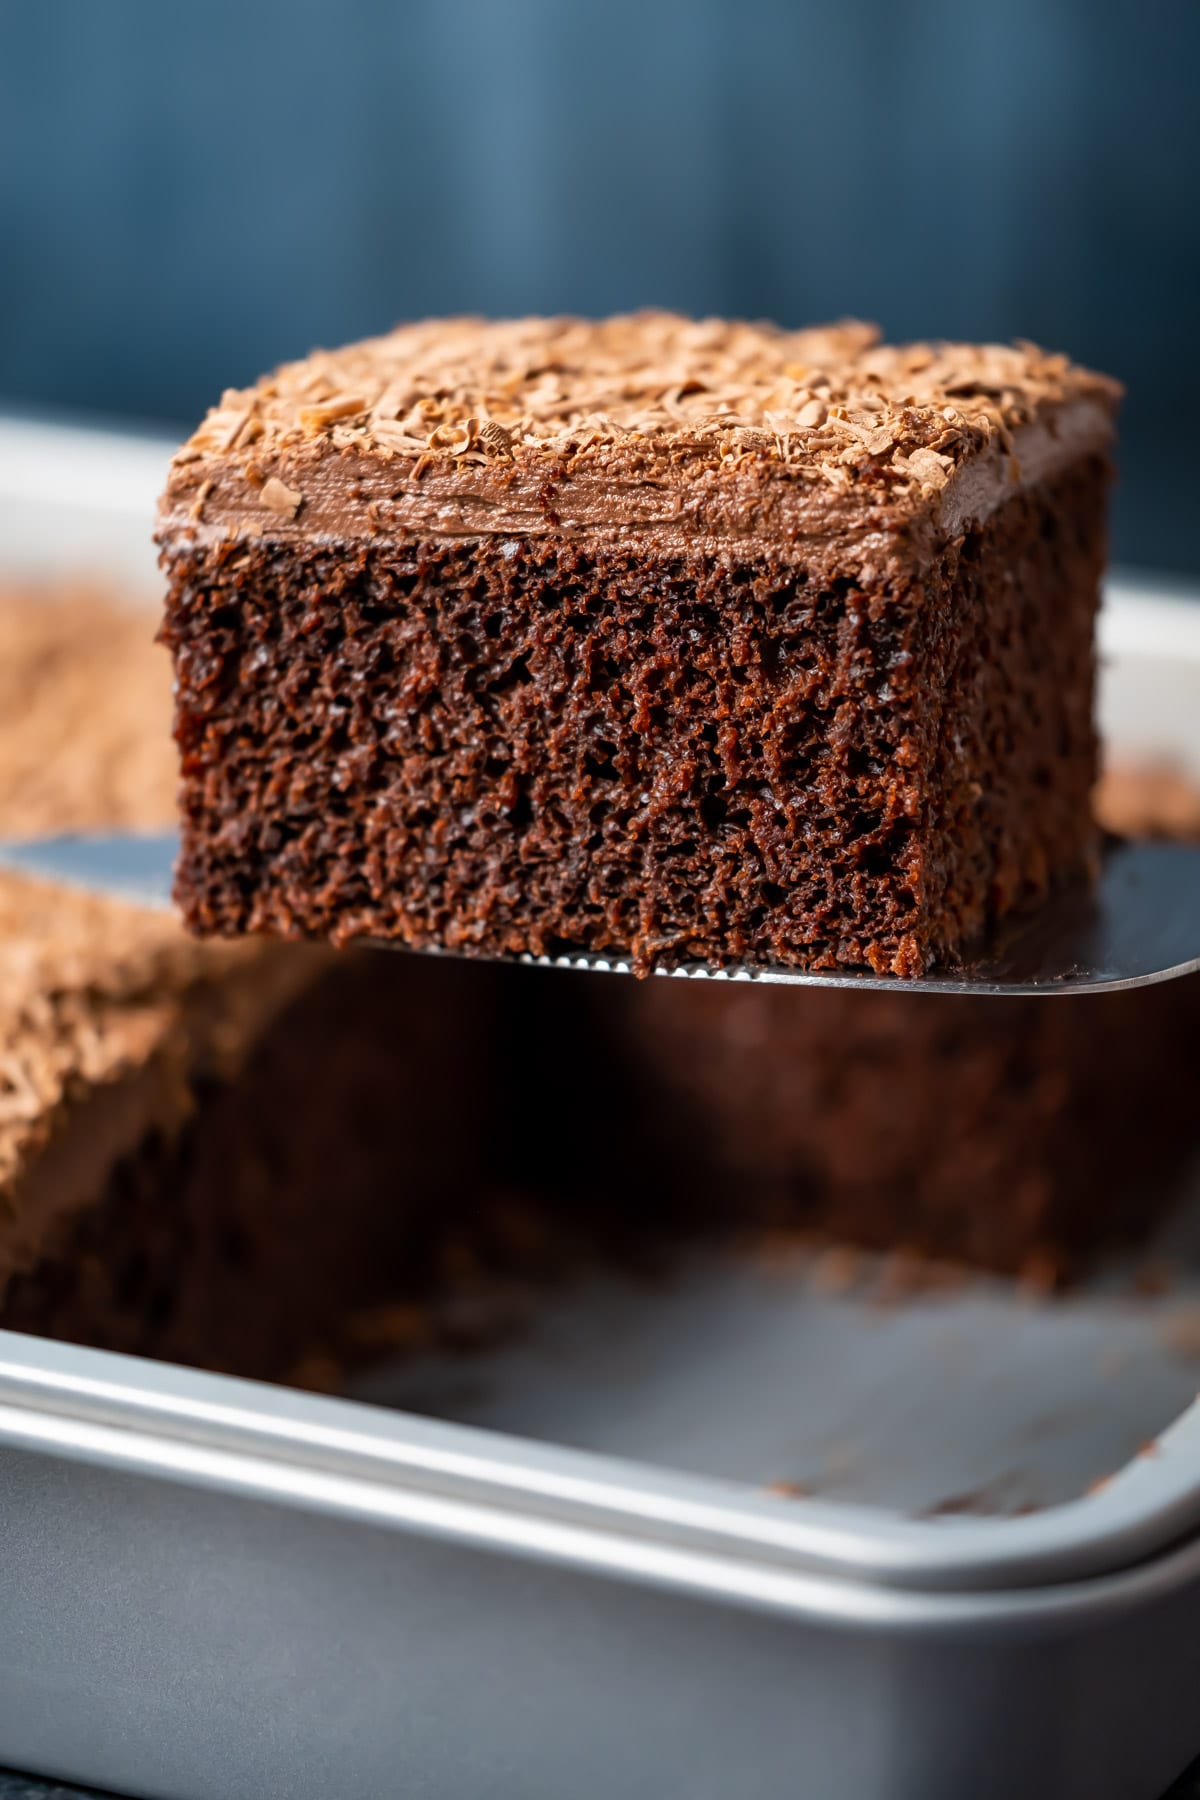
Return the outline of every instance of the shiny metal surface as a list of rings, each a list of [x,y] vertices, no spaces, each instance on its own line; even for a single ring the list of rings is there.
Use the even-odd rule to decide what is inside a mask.
[[[920,1634],[952,1620],[1069,1614],[1089,1602],[1090,1583],[1150,1562],[1183,1540],[1200,1540],[1200,1414],[1194,1365],[1171,1358],[1153,1307],[1103,1290],[1032,1309],[1004,1283],[982,1281],[881,1314],[867,1296],[829,1295],[727,1248],[680,1261],[667,1280],[647,1286],[597,1275],[542,1303],[520,1335],[469,1355],[410,1357],[359,1382],[360,1401],[328,1398],[0,1332],[0,1446],[38,1448],[353,1522],[380,1525],[731,1599],[845,1626],[883,1620]],[[1015,1489],[996,1478],[1021,1467],[1027,1485]],[[774,1491],[799,1476],[803,1494]]]
[[[1004,926],[985,954],[967,964],[905,980],[855,971],[803,971],[776,967],[712,969],[693,963],[660,973],[676,978],[760,982],[777,985],[881,989],[991,996],[1072,994],[1117,991],[1175,978],[1200,969],[1200,847],[1169,844],[1116,844],[1107,854],[1095,889],[1058,896],[1031,916]],[[0,846],[0,866],[158,907],[169,906],[176,838],[170,833],[62,837]],[[628,962],[597,956],[529,956],[520,960],[538,966],[629,974]]]
[[[157,909],[170,909],[174,862],[179,845],[176,832],[136,833],[105,835],[65,835],[19,843],[0,843],[0,868],[84,889],[109,898],[133,901]]]
[[[9,1651],[0,1670],[0,1751],[13,1763],[163,1800],[323,1800],[395,1793],[486,1795],[498,1800],[688,1799],[945,1800],[1152,1800],[1194,1751],[1194,1647],[1200,1603],[1195,1416],[1191,1413],[1100,1493],[1023,1519],[916,1519],[806,1500],[471,1428],[0,1334],[0,1599]],[[681,1340],[677,1362],[716,1433],[736,1422],[714,1404],[704,1369]]]

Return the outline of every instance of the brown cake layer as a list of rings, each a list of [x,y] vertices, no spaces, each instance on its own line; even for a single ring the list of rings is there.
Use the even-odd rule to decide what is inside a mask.
[[[178,894],[191,927],[205,933],[391,939],[493,953],[628,953],[640,970],[689,958],[871,967],[911,975],[1091,863],[1092,626],[1102,562],[1113,385],[1028,347],[880,346],[863,326],[797,334],[648,315],[609,321],[443,322],[308,360],[222,401],[174,462],[159,527],[170,590],[164,634],[176,662],[185,832]]]
[[[632,1061],[641,1103],[635,1130],[686,1211],[724,1222],[808,1225],[850,1241],[1013,1271],[1065,1274],[1102,1247],[1145,1238],[1181,1192],[1180,1177],[1200,1151],[1194,1068],[1200,1024],[1200,977],[1104,997],[979,1000],[925,995],[791,990],[664,981],[590,984],[594,1029],[611,1059]],[[1150,834],[1200,838],[1200,786],[1178,774],[1116,770],[1101,786],[1097,809],[1106,823]]]

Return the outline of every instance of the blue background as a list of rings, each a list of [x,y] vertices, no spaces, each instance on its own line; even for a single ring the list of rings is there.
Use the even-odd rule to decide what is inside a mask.
[[[1200,273],[1200,7],[1195,0],[1004,0],[467,0],[408,6],[372,0],[212,0],[200,7],[143,0],[0,2],[0,407],[86,410],[187,424],[219,393],[279,360],[414,316],[448,310],[593,312],[650,303],[800,322],[851,313],[880,320],[889,335],[1029,336],[1117,373],[1127,382],[1116,549],[1127,562],[1197,571]]]

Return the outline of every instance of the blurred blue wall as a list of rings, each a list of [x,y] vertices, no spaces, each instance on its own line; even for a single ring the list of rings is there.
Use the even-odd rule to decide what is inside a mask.
[[[890,335],[1029,336],[1118,373],[1128,384],[1117,550],[1128,561],[1200,571],[1196,520],[1200,247],[1200,106],[1195,95],[1200,9],[1195,0],[1004,0],[442,0],[424,6],[357,0],[209,0],[202,8],[144,0],[45,0],[0,10],[0,406],[54,406],[188,422],[221,390],[277,361],[415,315],[444,311],[606,310],[648,303],[801,322],[847,313],[878,318]]]

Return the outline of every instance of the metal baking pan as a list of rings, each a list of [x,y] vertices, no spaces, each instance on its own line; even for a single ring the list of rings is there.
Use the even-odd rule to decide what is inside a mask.
[[[828,1292],[807,1263],[693,1249],[654,1287],[600,1272],[548,1297],[527,1330],[503,1346],[371,1371],[356,1400],[330,1400],[0,1332],[0,1762],[160,1800],[348,1800],[394,1794],[529,1800],[847,1800],[1154,1799],[1200,1747],[1200,1406],[1195,1406],[1200,1279],[1150,1296],[1118,1266],[1081,1293],[1033,1305],[1008,1284],[983,1280],[882,1308],[868,1291]],[[152,569],[143,545],[161,453],[0,425],[0,563],[48,568],[47,538],[21,521],[54,515],[53,554],[74,564],[106,542],[127,579]],[[1125,584],[1106,617],[1105,728],[1130,753],[1200,761],[1200,612]],[[1186,1268],[1200,1205],[1177,1216],[1164,1249]],[[76,457],[66,485],[58,446]]]

